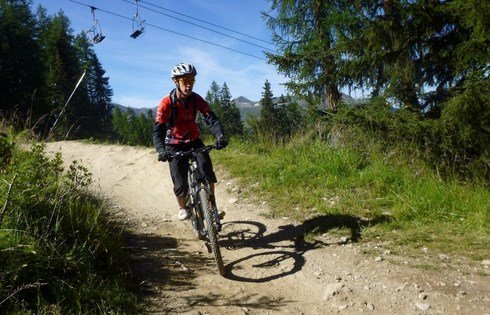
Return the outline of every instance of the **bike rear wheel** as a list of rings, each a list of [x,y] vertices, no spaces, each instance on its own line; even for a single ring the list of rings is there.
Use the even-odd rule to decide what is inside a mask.
[[[201,189],[199,193],[200,204],[201,204],[204,216],[206,229],[208,238],[215,260],[218,270],[220,275],[225,275],[225,270],[219,244],[219,238],[218,234],[214,220],[213,211],[210,200],[210,197],[208,193],[205,189]]]

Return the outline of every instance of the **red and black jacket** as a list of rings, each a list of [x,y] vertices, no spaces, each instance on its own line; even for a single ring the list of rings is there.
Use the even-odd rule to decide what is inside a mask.
[[[177,98],[175,88],[165,97],[161,101],[157,109],[156,120],[152,134],[155,147],[158,152],[162,152],[164,148],[165,144],[174,145],[189,143],[198,139],[200,135],[199,127],[196,121],[198,110],[203,116],[206,123],[215,137],[224,136],[223,128],[218,118],[212,111],[208,103],[198,94],[193,92],[186,100],[182,101]]]

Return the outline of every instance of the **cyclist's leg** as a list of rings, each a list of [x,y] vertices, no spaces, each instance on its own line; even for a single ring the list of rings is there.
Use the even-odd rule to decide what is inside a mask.
[[[209,153],[205,152],[202,152],[197,155],[197,160],[199,167],[203,172],[207,180],[211,183],[216,183],[217,181],[212,162]],[[204,146],[204,145],[201,140],[201,146]]]
[[[184,220],[188,217],[184,214],[186,206],[188,189],[187,177],[188,161],[184,158],[172,158],[169,162],[170,173],[174,186],[173,190],[177,200],[180,209],[179,215],[179,219]],[[168,150],[170,154],[182,150],[176,146],[167,146],[167,150]]]

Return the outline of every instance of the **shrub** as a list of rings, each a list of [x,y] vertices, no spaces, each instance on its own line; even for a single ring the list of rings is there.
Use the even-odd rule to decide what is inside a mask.
[[[33,144],[29,150],[22,149],[5,140],[12,138],[9,134],[4,140],[0,140],[0,152],[5,156],[9,155],[10,159],[3,158],[0,173],[0,204],[4,205],[0,224],[0,313],[41,313],[50,311],[56,313],[134,313],[136,301],[128,281],[129,269],[123,247],[121,232],[107,217],[103,203],[88,194],[84,188],[90,183],[90,175],[86,169],[76,163],[72,164],[67,173],[63,173],[61,156],[57,155],[53,158],[49,158],[43,153],[44,144]]]
[[[393,109],[383,98],[376,98],[365,104],[353,108],[343,107],[334,115],[325,116],[330,142],[358,148],[362,151],[369,152],[374,148],[388,154],[396,153],[407,156],[409,160],[423,160],[442,176],[448,178],[454,175],[464,179],[480,179],[487,182],[490,178],[489,148],[490,144],[490,108],[488,84],[480,81],[474,83],[469,82],[466,86],[465,92],[450,100],[444,108],[441,119],[431,119],[403,109]]]

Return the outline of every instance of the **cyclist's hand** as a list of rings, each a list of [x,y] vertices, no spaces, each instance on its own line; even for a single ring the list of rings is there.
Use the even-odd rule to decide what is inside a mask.
[[[165,162],[169,160],[169,157],[167,152],[165,151],[161,151],[163,152],[159,152],[158,157],[158,161]]]
[[[222,136],[221,136],[217,138],[215,144],[216,149],[220,150],[225,148],[228,144],[228,142],[226,138]]]

